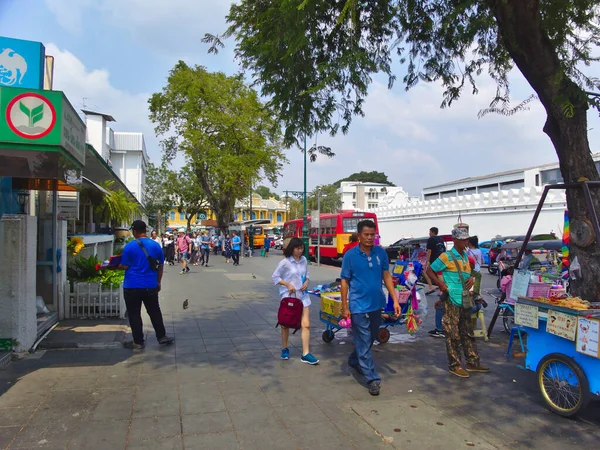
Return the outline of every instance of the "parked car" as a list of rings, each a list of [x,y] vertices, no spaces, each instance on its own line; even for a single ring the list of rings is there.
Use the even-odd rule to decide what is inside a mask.
[[[406,243],[412,239],[403,238],[384,248],[390,261],[393,261],[399,259],[399,254],[402,249],[406,247]]]
[[[426,245],[429,237],[421,237],[419,238],[409,238],[401,239],[398,241],[385,248],[387,254],[390,261],[399,259],[400,255],[400,251],[405,250],[409,259],[418,243],[425,252],[426,250]],[[452,236],[450,235],[439,235],[444,241],[447,250],[451,249],[453,245]]]
[[[492,241],[484,241],[479,244],[480,251],[481,249],[484,265],[489,265],[490,263],[490,257],[489,253],[491,248],[492,248]]]

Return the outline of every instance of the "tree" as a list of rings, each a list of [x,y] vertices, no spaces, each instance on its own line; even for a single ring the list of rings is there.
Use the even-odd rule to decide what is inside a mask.
[[[194,172],[189,164],[185,164],[181,170],[170,173],[169,192],[171,198],[179,213],[184,213],[187,224],[187,230],[189,231],[191,227],[191,220],[200,213],[210,206],[205,192],[201,186],[195,172]]]
[[[318,190],[321,189],[321,198],[320,205],[322,213],[333,213],[338,211],[341,207],[341,198],[337,188],[334,184],[317,186],[313,191],[308,194],[307,203],[307,208],[310,210],[318,210]]]
[[[166,214],[173,206],[173,202],[170,196],[169,189],[169,182],[170,172],[164,163],[158,166],[149,161],[147,169],[145,189],[144,193],[145,199],[145,207],[149,220],[149,225],[161,232],[166,228]]]
[[[391,182],[389,181],[387,175],[382,172],[373,171],[369,172],[362,171],[357,173],[354,173],[347,177],[339,180],[333,183],[338,189],[341,185],[341,182],[348,181],[352,181],[365,182],[385,184],[391,186],[396,186]]]
[[[547,119],[543,129],[554,144],[564,182],[576,183],[580,180],[600,180],[591,156],[587,133],[587,110],[592,107],[600,110],[600,80],[585,74],[585,68],[599,59],[594,53],[600,45],[600,7],[597,0],[390,0],[350,0],[331,2],[312,0],[276,0],[265,2],[243,0],[231,6],[227,19],[230,26],[224,36],[235,36],[236,42],[235,54],[261,87],[262,94],[270,99],[285,126],[285,142],[295,142],[302,133],[347,132],[354,115],[360,115],[374,73],[382,72],[388,75],[390,88],[398,77],[393,68],[394,57],[403,65],[403,82],[408,90],[419,82],[440,82],[445,89],[441,106],[446,107],[459,97],[465,88],[477,93],[476,77],[485,71],[497,84],[497,93],[490,105],[490,110],[509,115],[521,110],[529,99],[514,107],[510,107],[508,75],[515,65],[530,84],[546,112]],[[572,244],[571,258],[578,257],[584,276],[572,284],[574,292],[589,299],[598,297],[594,281],[600,277],[600,246],[579,247]],[[577,189],[567,191],[567,203],[572,219],[583,219],[588,215],[583,197]],[[209,51],[217,51],[223,44],[221,36],[206,35],[204,41],[213,43]],[[600,211],[600,195],[593,191],[593,205]]]
[[[244,84],[241,76],[228,77],[221,72],[211,73],[201,66],[190,67],[180,60],[169,73],[168,82],[161,92],[153,94],[149,101],[150,118],[156,125],[156,135],[168,136],[163,141],[165,158],[171,160],[179,151],[188,157],[188,165],[197,179],[217,220],[219,227],[226,228],[233,219],[235,201],[246,197],[250,191],[251,186],[261,179],[265,179],[275,186],[283,163],[288,162],[281,150],[281,135],[280,124],[270,108],[261,103],[256,92]]]
[[[264,186],[261,185],[254,189],[254,192],[261,196],[264,199],[275,198],[276,200],[280,200],[280,199],[279,195],[271,191],[268,187]]]

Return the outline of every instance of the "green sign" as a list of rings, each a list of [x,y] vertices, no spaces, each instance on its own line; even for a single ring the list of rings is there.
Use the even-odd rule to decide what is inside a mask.
[[[62,92],[27,89],[0,87],[0,113],[5,120],[0,120],[0,143],[11,143],[24,145],[56,147],[54,149],[50,148],[46,151],[56,151],[61,148],[83,166],[85,162],[85,144],[86,130],[85,125],[79,117]]]

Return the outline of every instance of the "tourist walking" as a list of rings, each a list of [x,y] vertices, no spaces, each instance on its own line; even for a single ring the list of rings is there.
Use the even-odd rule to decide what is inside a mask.
[[[204,231],[200,237],[200,261],[202,266],[208,266],[210,253],[210,246],[211,240],[209,236],[208,237],[208,232]]]
[[[182,264],[182,269],[180,274],[184,274],[190,271],[188,264],[189,258],[192,248],[192,243],[190,237],[186,235],[182,228],[179,231],[179,235],[177,239],[176,244],[177,249],[180,256],[180,260]]]
[[[395,292],[392,276],[389,271],[389,261],[385,250],[379,246],[374,246],[376,231],[376,224],[370,220],[361,220],[357,226],[359,245],[348,250],[342,260],[341,283],[342,317],[346,319],[350,318],[355,348],[349,357],[348,364],[361,373],[366,378],[370,395],[379,395],[381,379],[376,371],[371,351],[372,345],[378,332],[381,321],[381,310],[386,306],[386,299],[381,286],[383,281],[389,293]],[[400,315],[400,307],[397,296],[393,295],[395,315]]]
[[[463,308],[463,296],[473,287],[474,279],[471,275],[471,269],[466,251],[469,241],[468,228],[454,228],[452,234],[454,247],[450,250],[443,253],[428,267],[428,274],[432,280],[439,288],[442,293],[441,300],[443,311],[442,325],[445,336],[447,353],[450,373],[459,377],[468,378],[471,372],[488,372],[489,368],[481,365],[473,332],[471,316],[471,307],[465,303]],[[466,370],[462,366],[461,347],[466,359]]]
[[[144,305],[152,323],[159,344],[163,345],[173,343],[174,339],[167,336],[159,303],[158,293],[160,292],[164,266],[164,258],[161,246],[146,236],[146,223],[140,220],[135,220],[131,227],[135,240],[130,242],[124,247],[119,268],[125,270],[123,292],[130,326],[132,331],[133,341],[125,342],[124,347],[132,349],[143,349],[145,345],[141,312],[141,306]]]
[[[222,252],[227,264],[229,263],[232,256],[232,252],[231,239],[229,234],[224,235],[223,244],[223,252]]]
[[[310,297],[307,292],[309,281],[309,273],[307,259],[303,256],[304,250],[304,245],[301,239],[293,237],[284,251],[284,258],[280,261],[272,275],[272,280],[274,284],[279,286],[280,298],[295,296],[301,300],[303,305],[301,325],[302,354],[301,361],[311,365],[316,365],[320,361],[312,355],[309,350],[310,332],[310,322],[309,307],[311,303]],[[290,359],[290,354],[288,346],[289,332],[289,328],[281,326],[282,349],[281,354],[281,359],[286,360]]]
[[[237,234],[235,231],[233,231],[231,241],[232,253],[233,265],[235,266],[239,266],[239,260],[241,248],[241,239]]]
[[[168,264],[173,265],[176,263],[174,262],[175,256],[175,240],[172,234],[167,234],[165,239],[164,244],[166,251],[166,260]]]

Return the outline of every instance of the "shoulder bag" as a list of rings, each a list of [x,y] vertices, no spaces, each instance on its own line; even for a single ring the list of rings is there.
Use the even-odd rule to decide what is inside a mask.
[[[469,289],[466,288],[466,282],[463,275],[461,268],[458,263],[458,261],[454,255],[452,251],[450,251],[450,256],[454,263],[456,267],[463,287],[462,294],[462,305],[463,309],[470,311],[474,306],[473,297]]]
[[[161,265],[159,261],[148,253],[140,239],[135,239],[135,240],[141,248],[149,263],[151,270],[155,271],[159,271],[158,270]]]

